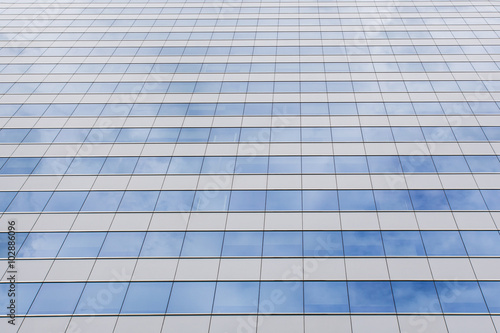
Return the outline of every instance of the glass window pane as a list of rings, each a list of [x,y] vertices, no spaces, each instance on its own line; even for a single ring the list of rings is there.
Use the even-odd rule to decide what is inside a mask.
[[[432,256],[467,256],[462,240],[458,231],[423,231],[421,232],[425,248],[427,255]]]
[[[298,281],[296,282],[261,282],[259,302],[259,313],[303,313],[303,283]]]
[[[211,313],[214,296],[215,286],[215,282],[174,282],[167,310],[167,313]]]
[[[153,211],[155,207],[160,191],[126,191],[121,201],[118,211],[131,211],[142,212]]]
[[[99,174],[100,171],[106,159],[107,158],[91,157],[92,158],[84,157],[76,157],[71,164],[66,173],[69,174]]]
[[[132,174],[138,160],[138,157],[108,157],[102,168],[100,172],[102,174]]]
[[[44,283],[40,289],[28,313],[32,315],[41,314],[64,314],[69,315],[73,314],[76,305],[82,292],[85,283]]]
[[[370,172],[373,173],[401,173],[402,171],[400,161],[398,156],[367,156],[368,163]]]
[[[401,281],[394,281],[392,285],[396,306],[397,313],[441,313],[441,309],[434,284],[432,281],[419,282]]]
[[[471,171],[474,172],[500,172],[500,163],[497,156],[466,156],[466,159]]]
[[[96,257],[100,250],[106,234],[105,232],[70,232],[66,238],[62,247],[59,253],[58,252],[58,257]]]
[[[40,161],[40,158],[9,158],[2,168],[0,174],[31,174],[34,169]]]
[[[172,157],[168,170],[168,174],[184,174],[191,173],[195,174],[200,172],[203,160],[203,157],[179,157],[175,156],[177,157]]]
[[[335,169],[337,173],[368,173],[368,167],[366,159],[364,156],[335,156]]]
[[[377,210],[413,210],[411,201],[407,190],[374,190],[375,202],[376,202]]]
[[[260,256],[262,252],[263,232],[243,231],[239,232],[235,231],[233,232],[226,232],[224,238],[222,256],[235,256],[241,257],[256,256]]]
[[[340,210],[375,210],[375,204],[373,195],[373,191],[369,190],[340,190],[338,192],[340,204]]]
[[[380,232],[376,231],[342,231],[345,256],[384,256],[384,250],[381,237]]]
[[[231,191],[207,190],[202,191],[197,191],[194,200],[192,210],[195,211],[225,211],[228,209],[229,199]]]
[[[336,231],[304,231],[303,235],[304,247],[304,256],[320,257],[325,256],[343,256],[343,250],[342,237],[340,232]]]
[[[303,211],[331,211],[338,210],[338,204],[337,191],[331,190],[306,190],[302,192],[303,196]]]
[[[488,210],[479,190],[445,190],[446,195],[448,199],[452,210]]]
[[[418,231],[382,231],[382,235],[384,246],[385,251],[387,256],[425,256],[425,252],[420,234]]]
[[[82,211],[116,211],[122,197],[124,193],[123,191],[90,191],[90,192],[82,208]]]
[[[411,155],[413,156],[400,156],[402,166],[405,173],[432,173],[436,172],[434,164],[431,157],[429,156]]]
[[[136,174],[166,174],[170,161],[170,157],[140,157],[135,167],[134,172]]]
[[[415,210],[448,210],[450,209],[445,195],[443,190],[409,190],[412,201]]]
[[[395,311],[390,282],[348,282],[348,287],[350,306],[351,313],[392,313]]]
[[[16,194],[18,193],[16,192],[0,192],[0,212],[4,212],[7,208]]]
[[[320,282],[304,282],[305,308],[305,313],[345,313],[349,312],[349,308],[347,292],[347,287],[345,282]]]
[[[128,282],[115,282],[111,283],[107,282],[98,282],[96,283],[87,283],[76,308],[75,314],[119,314],[127,288]]]
[[[67,191],[63,192],[59,191],[58,193],[56,190],[53,194],[48,203],[43,210],[46,212],[78,212],[81,208],[88,194],[88,191],[79,191],[69,192]]]
[[[500,190],[481,190],[481,193],[488,207],[488,209],[493,210],[500,210],[500,200],[497,199],[500,195]]]
[[[184,257],[203,257],[210,256],[217,257],[221,255],[222,244],[223,240],[223,232],[188,232],[185,237],[182,249],[181,256]]]
[[[479,282],[482,292],[486,300],[487,305],[490,313],[500,313],[500,283],[497,281],[485,281],[483,282]]]
[[[235,173],[245,174],[248,173],[252,173],[263,174],[267,173],[268,167],[268,157],[258,156],[243,157],[237,156],[236,162]]]
[[[465,244],[466,249],[469,256],[500,256],[500,234],[496,231],[461,231],[462,240]]]
[[[236,157],[215,156],[215,157],[208,156],[204,158],[202,169],[200,173],[209,173],[207,174],[213,173],[232,174],[234,171]]]
[[[146,237],[144,241],[140,255],[142,257],[174,257],[179,256],[184,238],[184,232],[147,232]]]
[[[287,174],[288,173],[301,173],[301,156],[269,156],[269,168],[268,172],[271,173]]]
[[[74,158],[42,158],[38,164],[33,172],[35,174],[64,174],[68,168],[73,159]]]
[[[52,194],[52,192],[19,192],[11,203],[7,210],[9,212],[42,212],[45,206]]]
[[[66,236],[66,233],[53,232],[51,233],[45,233],[30,233],[22,245],[22,246],[18,252],[18,257],[34,258],[55,257],[59,250]]]
[[[469,173],[469,168],[463,156],[433,156],[433,160],[436,166],[437,172],[462,172]]]
[[[165,314],[172,284],[171,282],[131,282],[127,291],[126,296],[121,309],[121,313],[138,314],[138,313],[153,314]]]
[[[231,211],[265,211],[266,191],[242,191],[238,190],[236,191],[232,191],[231,194],[229,209]]]
[[[137,257],[141,248],[145,236],[145,232],[109,232],[105,240],[101,250],[98,257]],[[127,244],[127,247],[122,245]]]
[[[301,191],[281,190],[272,190],[267,192],[267,196],[266,211],[296,211],[301,210]]]
[[[158,201],[154,211],[191,211],[195,191],[161,191]]]
[[[477,282],[461,281],[435,281],[442,308],[444,313],[487,313],[487,308]]]
[[[259,282],[218,282],[217,285],[213,310],[213,313],[257,313],[257,309],[259,292]]]
[[[296,231],[274,231],[272,232],[265,232],[264,237],[263,256],[271,257],[274,256],[302,256],[302,232]]]
[[[334,159],[330,156],[302,156],[302,173],[306,174],[323,173],[335,173],[334,163]]]

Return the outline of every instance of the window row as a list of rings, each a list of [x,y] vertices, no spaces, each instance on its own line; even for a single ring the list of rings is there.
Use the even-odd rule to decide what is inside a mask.
[[[200,103],[126,104],[2,104],[0,111],[0,117],[37,117],[41,116],[54,117],[72,116],[76,117],[91,116],[213,116],[242,116],[297,115],[431,115],[484,114],[500,114],[500,104],[493,102],[427,102],[363,103],[347,103],[334,102],[332,103]]]
[[[228,127],[180,127],[128,128],[5,128],[0,130],[0,143],[160,143],[255,142],[263,143],[268,142],[392,142],[441,142],[496,141],[500,140],[500,127],[480,127],[476,126],[442,127],[429,126],[425,127],[377,127],[370,127]]]
[[[232,190],[200,190],[198,191],[47,191],[0,192],[0,211],[13,212],[91,212],[96,211],[117,212],[140,212],[163,211],[169,212],[194,211],[369,211],[380,210],[384,211],[441,210],[500,210],[500,190]]]
[[[347,6],[343,5],[335,6],[287,6],[279,7],[275,6],[249,7],[221,7],[214,3],[214,5],[209,7],[124,7],[117,6],[109,7],[63,7],[51,9],[51,14],[68,15],[74,15],[78,14],[85,15],[110,15],[115,14],[119,15],[140,14],[144,15],[161,14],[212,14],[221,12],[228,13],[256,14],[260,13],[265,14],[273,14],[284,13],[289,14],[300,13],[304,14],[325,13],[360,13],[384,11],[384,7],[364,6]],[[390,6],[390,11],[397,11],[403,13],[436,13],[440,12],[453,13],[474,13],[495,12],[500,11],[500,6],[490,5],[480,5],[470,6],[466,5],[454,6],[446,6],[437,3],[431,6],[426,5],[402,6]],[[23,14],[25,15],[42,14],[46,12],[46,7],[32,7],[22,8],[12,8],[0,9],[0,13],[7,15]]]
[[[343,93],[380,92],[384,93],[399,92],[495,92],[500,91],[500,81],[476,81],[274,81],[257,81],[245,82],[241,81],[209,82],[202,81],[194,82],[168,82],[164,81],[134,82],[42,82],[20,82],[16,83],[8,82],[0,83],[0,94],[84,94],[139,93],[143,94],[156,93],[268,93]]]
[[[180,47],[76,47],[68,48],[56,47],[52,48],[36,47],[5,47],[0,49],[0,56],[16,57],[37,56],[122,56],[172,56],[191,55],[195,56],[214,55],[243,55],[247,56],[258,55],[368,55],[386,55],[406,55],[429,54],[437,55],[446,54],[473,54],[492,55],[500,53],[500,45],[438,45],[419,46],[407,45],[400,45],[396,46],[244,46]]]
[[[102,258],[199,257],[359,257],[392,257],[461,256],[478,257],[500,256],[500,235],[498,231],[344,231],[195,231],[184,232],[177,231],[153,231],[149,232],[37,232],[16,234],[17,258]],[[0,245],[6,249],[10,236],[6,233],[0,233]],[[0,256],[6,258],[7,252],[3,251]]]
[[[328,39],[347,40],[358,39],[381,40],[390,40],[439,39],[460,39],[499,38],[499,35],[493,30],[474,30],[459,30],[453,31],[441,30],[425,31],[421,30],[411,31],[293,31],[250,31],[240,32],[236,31],[232,32],[60,32],[6,33],[1,36],[0,40],[9,40],[19,38],[22,34],[23,40],[40,40],[75,41],[132,40],[235,40],[315,40]],[[0,27],[6,24],[10,27],[19,23],[17,20],[0,20]],[[421,46],[416,46],[417,51],[421,49]]]
[[[480,62],[380,62],[370,63],[362,62],[308,63],[304,62],[300,63],[192,63],[137,63],[131,64],[109,63],[98,63],[86,64],[74,63],[52,64],[0,64],[0,74],[65,74],[72,73],[83,74],[94,73],[98,74],[107,73],[121,74],[126,73],[149,73],[153,74],[174,73],[285,73],[314,72],[323,73],[352,72],[451,72],[486,72],[499,71],[499,62]]]
[[[18,315],[56,315],[145,314],[192,314],[197,313],[212,314],[272,314],[289,313],[293,314],[350,313],[419,313],[457,313],[498,314],[500,310],[500,282],[494,281],[349,281],[298,281],[282,282],[235,281],[231,282],[100,282],[76,283],[19,283],[17,287],[19,295],[16,309]],[[0,302],[3,308],[7,308],[9,284],[1,283],[0,288]]]
[[[414,173],[500,173],[500,162],[498,156],[476,155],[457,156],[449,155],[441,156],[437,155],[431,156],[418,155],[406,156],[371,156],[218,156],[130,157],[22,157],[0,158],[0,175],[27,174],[53,175],[58,174],[76,175],[157,174],[368,174],[387,173],[391,174]]]
[[[496,17],[464,17],[460,16],[454,17],[421,17],[395,17],[385,18],[385,15],[374,18],[371,17],[367,12],[364,16],[369,17],[351,18],[311,18],[307,17],[287,18],[275,17],[277,18],[242,18],[186,19],[182,18],[174,19],[163,18],[153,19],[146,18],[133,20],[117,18],[119,19],[87,19],[83,18],[75,19],[60,19],[44,20],[40,22],[39,27],[64,27],[68,26],[73,27],[246,27],[303,26],[369,26],[375,24],[382,26],[421,26],[458,25],[496,25],[500,24],[500,19]],[[11,20],[6,23],[10,26],[24,26],[30,22],[23,20]]]

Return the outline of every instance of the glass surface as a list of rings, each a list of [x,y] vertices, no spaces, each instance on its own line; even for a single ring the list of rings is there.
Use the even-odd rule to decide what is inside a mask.
[[[106,236],[106,232],[69,232],[58,254],[58,257],[67,257],[71,258],[82,257],[96,257],[100,250],[104,240]]]
[[[340,206],[340,210],[351,210],[370,211],[376,209],[373,195],[373,191],[369,190],[342,190],[338,191]]]
[[[146,237],[144,241],[140,255],[142,257],[174,257],[179,256],[184,238],[184,232],[169,232],[165,231],[163,232],[147,232]]]
[[[445,190],[446,195],[450,204],[452,210],[488,210],[479,190]]]
[[[217,284],[213,309],[213,313],[257,313],[259,290],[259,282],[218,282]]]
[[[214,298],[215,287],[216,283],[214,282],[174,282],[166,313],[210,313],[212,310],[212,306]]]
[[[91,315],[98,314],[119,314],[129,282],[115,282],[113,283],[101,282],[96,283],[87,283],[76,308],[75,314],[87,314]]]
[[[304,256],[320,257],[325,256],[343,256],[343,251],[342,236],[339,231],[304,231],[303,235],[304,249]]]
[[[265,313],[269,314],[276,313],[303,313],[303,282],[261,282],[259,302],[259,313]]]
[[[305,313],[349,313],[349,307],[346,282],[331,282],[322,281],[320,282],[304,282],[304,293],[305,297],[304,301],[305,305]]]
[[[107,234],[105,241],[99,254],[99,257],[137,257],[142,246],[145,235],[145,232],[112,232]]]
[[[39,233],[30,233],[20,248],[18,252],[17,256],[21,258],[23,257],[30,258],[46,258],[55,257],[59,250],[66,236],[66,233],[62,233],[56,232],[46,233],[43,232]]]
[[[483,295],[486,301],[487,306],[490,313],[500,313],[500,283],[497,281],[483,281],[479,283]]]
[[[458,231],[423,231],[421,232],[425,248],[427,255],[432,256],[467,256],[462,240]]]
[[[187,211],[191,210],[193,202],[195,191],[161,191],[158,200],[155,211]]]
[[[71,315],[74,311],[83,289],[86,283],[44,283],[40,289],[28,313],[32,315],[41,314],[62,314]]]
[[[121,201],[118,211],[134,211],[139,212],[150,211],[154,210],[160,191],[126,191]]]
[[[396,306],[396,311],[399,313],[440,313],[442,312],[439,300],[438,299],[434,282],[430,281],[415,282],[411,281],[394,281],[392,284],[392,289],[394,294],[394,298]]]
[[[425,256],[425,252],[420,234],[418,231],[382,231],[382,235],[384,246],[385,251],[387,256]]]
[[[286,191],[284,190],[273,190],[267,191],[266,206],[266,211],[296,211],[301,210],[301,191],[291,190]]]
[[[234,231],[230,232],[226,232],[224,236],[223,248],[222,252],[222,256],[248,257],[249,256],[260,256],[262,252],[263,232],[254,231]]]
[[[227,211],[229,203],[230,191],[221,190],[214,190],[210,191],[206,190],[204,191],[196,191],[193,204],[192,211]]]
[[[470,256],[500,256],[500,234],[496,231],[461,231],[460,233],[468,254]]]
[[[202,257],[211,256],[216,257],[221,255],[221,252],[224,232],[208,232],[192,232],[186,233],[182,249],[181,256],[186,257]]]
[[[43,210],[52,194],[52,192],[39,191],[41,192],[18,192],[16,196],[8,208],[6,212],[40,212]]]
[[[89,192],[84,191],[80,191],[68,192],[70,191],[60,192],[54,192],[46,206],[45,205],[44,211],[49,212],[78,212],[81,208]]]
[[[342,233],[343,239],[345,256],[384,256],[384,250],[381,237],[380,232],[376,231],[345,231]]]
[[[413,210],[412,204],[407,190],[373,190],[374,193],[377,210]]]
[[[357,282],[348,281],[348,289],[350,305],[350,309],[352,313],[394,313],[394,304],[390,282],[381,281]]]
[[[445,313],[486,313],[487,311],[486,305],[477,282],[467,281],[437,281],[435,282],[442,308]]]
[[[302,256],[302,232],[298,231],[277,231],[275,232],[265,232],[264,237],[263,256]]]
[[[124,193],[123,191],[90,191],[84,204],[81,211],[116,211]]]
[[[447,199],[443,190],[409,190],[412,201],[415,210],[450,210]]]
[[[164,314],[166,311],[168,301],[170,294],[172,283],[170,282],[132,282],[129,287],[120,313],[149,314]]]
[[[338,210],[338,204],[337,191],[329,190],[306,190],[302,192],[303,206],[303,211],[331,211]]]
[[[231,211],[265,211],[266,191],[239,191],[232,191],[230,200],[229,209]]]

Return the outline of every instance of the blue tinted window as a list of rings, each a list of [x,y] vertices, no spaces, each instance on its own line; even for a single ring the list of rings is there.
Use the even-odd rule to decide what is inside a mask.
[[[407,190],[374,190],[375,199],[376,205],[378,210],[412,210],[412,206],[410,198]]]
[[[434,284],[432,281],[421,282],[397,281],[392,283],[393,290],[396,307],[396,311],[399,313],[418,313],[422,312],[427,313],[441,313],[441,309]]]
[[[52,196],[49,201],[44,210],[45,211],[64,212],[62,211],[71,212],[78,212],[81,208],[87,196],[88,192],[86,191],[79,191],[71,192],[67,191],[63,192],[56,192]]]
[[[59,133],[57,137],[54,141],[55,142],[65,142],[63,143],[71,142],[75,142],[77,143],[84,142],[86,138],[90,131],[90,129],[62,129]]]
[[[499,141],[500,139],[500,134],[499,127],[484,127],[482,128],[488,139],[488,140],[493,141]]]
[[[122,197],[124,193],[123,191],[90,191],[90,192],[82,208],[82,211],[116,211]]]
[[[270,128],[251,128],[245,127],[241,129],[240,138],[240,142],[269,142],[270,140]]]
[[[178,128],[152,128],[147,138],[147,142],[152,143],[152,142],[159,143],[163,143],[176,142],[179,135],[180,129]]]
[[[30,233],[24,242],[18,253],[18,257],[26,257],[30,258],[37,257],[55,257],[59,250],[66,236],[66,233],[57,233]]]
[[[138,143],[146,142],[146,140],[151,129],[147,128],[123,128],[120,132],[116,140],[116,142],[140,142]]]
[[[155,211],[187,211],[191,210],[195,191],[161,191],[158,200]]]
[[[0,174],[31,174],[34,169],[39,162],[41,158],[9,158],[2,168]]]
[[[98,257],[137,257],[142,246],[145,235],[145,232],[109,232],[105,240]]]
[[[445,190],[446,195],[448,199],[452,210],[487,210],[486,206],[479,190]]]
[[[13,212],[41,212],[45,206],[52,194],[52,192],[18,192],[18,193],[6,211]]]
[[[170,162],[170,157],[139,157],[138,161],[135,167],[134,172],[136,174],[162,174],[166,173]]]
[[[335,156],[335,165],[337,173],[368,173],[368,167],[365,156]]]
[[[174,282],[167,310],[167,313],[210,313],[212,309],[212,305],[214,297],[215,286],[215,282]]]
[[[279,128],[273,127],[275,128],[271,128],[271,142],[300,142],[301,138],[300,132],[300,128]]]
[[[316,127],[318,128],[303,128],[301,129],[302,137],[302,142],[332,142],[331,129],[326,127],[322,128],[320,127]]]
[[[368,163],[370,172],[375,173],[401,173],[402,171],[400,163],[398,156],[367,156]]]
[[[263,256],[302,256],[302,232],[294,231],[285,231],[281,232],[275,231],[277,232],[266,232],[264,235],[264,239]]]
[[[257,308],[259,293],[259,282],[218,282],[217,285],[213,309],[213,313],[257,313]]]
[[[455,137],[450,127],[422,127],[422,130],[427,141],[438,141],[436,142],[456,141]]]
[[[466,159],[471,171],[474,172],[500,172],[500,164],[498,158],[495,156],[466,156]]]
[[[338,210],[338,204],[337,191],[329,190],[307,190],[302,192],[303,196],[303,211],[327,211]]]
[[[241,257],[252,256],[261,256],[262,250],[263,232],[258,232],[246,231],[238,232],[226,232],[224,237],[224,241],[222,255],[225,256],[237,256]]]
[[[486,313],[487,309],[482,295],[477,282],[460,281],[435,281],[442,308],[444,313]]]
[[[271,211],[294,211],[301,210],[301,191],[281,190],[273,190],[267,192],[266,210]]]
[[[452,128],[455,135],[458,141],[483,141],[487,140],[481,128],[479,127],[469,127],[463,126],[465,127],[454,127]]]
[[[237,191],[232,191],[231,196],[229,208],[230,211],[265,211],[266,191]]]
[[[389,313],[394,312],[394,303],[391,290],[391,286],[389,282],[348,282],[348,287],[350,306],[351,313]]]
[[[159,193],[159,191],[126,191],[121,201],[118,211],[152,211],[154,210]]]
[[[167,305],[171,289],[172,283],[168,282],[131,282],[127,291],[126,296],[121,309],[121,313],[130,313],[163,314],[166,312]]]
[[[85,284],[83,283],[44,283],[40,289],[28,313],[34,315],[39,314],[72,314],[80,297],[82,291]]]
[[[446,210],[450,209],[445,195],[443,190],[409,190],[412,201],[415,210]]]
[[[431,173],[436,172],[431,156],[411,155],[413,156],[400,156],[401,163],[403,168],[403,171],[407,173]]]
[[[33,171],[34,174],[64,174],[68,168],[73,159],[74,158],[42,158],[36,167]]]
[[[36,129],[36,128],[31,130],[29,134],[24,138],[23,142],[28,143],[51,143],[61,130],[57,129]]]
[[[328,256],[342,256],[343,252],[342,237],[340,232],[336,231],[306,231],[303,233],[304,249],[304,256],[311,256],[315,257]]]
[[[345,313],[349,312],[349,308],[347,292],[347,287],[345,282],[304,282],[305,308],[305,313]]]
[[[1,212],[5,211],[16,194],[18,192],[0,192],[0,210]]]
[[[180,133],[179,135],[178,142],[207,142],[208,140],[209,135],[210,131],[210,128],[182,128]]]
[[[433,158],[436,168],[438,172],[469,172],[469,168],[463,156],[434,156]]]
[[[58,254],[58,257],[96,257],[100,250],[106,234],[105,232],[69,232],[60,251]]]
[[[372,190],[342,190],[338,192],[341,210],[375,210],[375,204]]]
[[[181,256],[188,257],[220,256],[221,252],[222,245],[223,239],[223,232],[188,232],[185,237],[181,254]]]
[[[421,231],[422,236],[427,254],[427,255],[432,256],[467,256],[462,240],[458,231]]]
[[[235,165],[235,157],[215,156],[217,157],[205,157],[203,163],[201,173],[233,173]]]
[[[365,141],[370,142],[390,142],[394,141],[391,130],[389,127],[363,127],[362,130],[363,136]]]
[[[181,250],[182,245],[184,238],[184,232],[148,232],[144,241],[141,252],[140,257],[175,257],[179,255]]]
[[[425,253],[420,234],[418,231],[383,231],[382,234],[384,246],[385,251],[387,256],[425,256]]]
[[[500,313],[500,283],[497,281],[486,281],[484,282],[479,282],[480,286],[490,313]]]
[[[22,142],[30,130],[28,129],[15,129],[5,128],[0,130],[0,142],[5,143],[17,143]]]
[[[302,173],[334,173],[335,170],[334,165],[334,159],[330,156],[302,156]]]
[[[195,173],[199,173],[201,169],[203,158],[201,157],[172,157],[168,171],[169,174]]]
[[[259,313],[303,313],[303,282],[261,282],[259,302]]]
[[[133,171],[137,163],[138,159],[137,157],[108,157],[101,170],[101,174],[129,174],[133,173]]]
[[[301,173],[301,156],[269,156],[269,168],[268,173]]]
[[[363,138],[361,134],[361,129],[356,127],[339,127],[337,128],[332,128],[332,137],[334,142],[362,142]]]
[[[397,142],[420,141],[418,142],[425,141],[425,140],[421,130],[420,127],[392,127],[392,131],[394,136],[394,140]]]
[[[209,142],[238,142],[240,133],[240,128],[213,128],[211,131],[210,135]]]
[[[41,283],[23,283],[21,284],[17,284],[16,288],[18,292],[18,295],[22,295],[16,299],[17,306],[16,307],[16,315],[23,315],[27,313],[29,308],[32,304],[33,300],[41,286]],[[6,298],[8,288],[10,288],[10,284],[0,284],[0,291]],[[3,288],[3,287],[5,288],[5,293]],[[43,307],[41,308],[39,307],[40,311]],[[2,303],[2,305],[7,303]]]
[[[346,231],[342,233],[344,246],[344,251],[346,256],[384,256],[384,250],[381,237],[380,232],[374,231]]]
[[[107,158],[93,157],[90,158],[86,157],[74,157],[73,161],[67,171],[67,174],[98,174],[100,171],[106,159]]]
[[[481,195],[482,193],[485,202],[490,210],[500,210],[500,200],[498,200],[498,199],[500,195],[500,190],[481,190]]]
[[[127,288],[128,282],[120,282],[107,283],[104,282],[100,283],[87,283],[76,308],[75,314],[116,314],[120,311]]]
[[[197,191],[194,200],[192,210],[197,211],[224,211],[228,209],[229,199],[231,191],[212,191],[206,190],[204,191]]]
[[[262,174],[267,173],[268,165],[268,157],[254,156],[246,157],[242,157],[238,156],[236,162],[235,173],[257,173]]]
[[[462,231],[461,234],[464,243],[469,256],[500,256],[500,234],[496,231]]]

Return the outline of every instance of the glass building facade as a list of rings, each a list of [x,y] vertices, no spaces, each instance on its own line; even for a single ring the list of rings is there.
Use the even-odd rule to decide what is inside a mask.
[[[354,1],[50,0],[5,0],[0,3],[0,190],[1,332],[100,333],[156,332],[169,333],[500,333],[500,3],[495,1]]]

